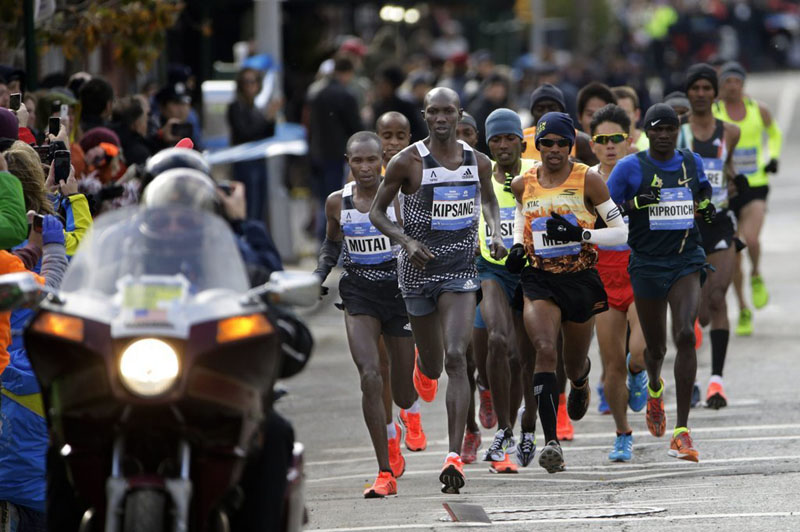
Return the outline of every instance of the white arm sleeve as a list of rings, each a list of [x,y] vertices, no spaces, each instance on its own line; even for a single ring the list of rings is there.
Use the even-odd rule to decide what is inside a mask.
[[[595,206],[598,215],[602,217],[607,227],[590,231],[591,237],[586,242],[599,245],[612,246],[623,244],[627,242],[628,232],[628,228],[618,207],[610,198],[609,200],[599,205]]]
[[[513,244],[522,244],[523,240],[525,220],[522,212],[522,208],[521,204],[517,201],[516,206],[514,223],[513,240]]]

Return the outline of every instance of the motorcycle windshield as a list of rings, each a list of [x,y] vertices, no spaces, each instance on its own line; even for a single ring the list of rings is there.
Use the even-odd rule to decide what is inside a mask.
[[[197,294],[206,290],[219,289],[242,293],[249,289],[249,281],[234,235],[226,221],[211,213],[173,206],[150,208],[133,207],[110,212],[99,217],[82,241],[65,274],[61,287],[63,293],[82,292],[112,296],[133,282],[143,279],[179,279],[187,288],[190,294]]]

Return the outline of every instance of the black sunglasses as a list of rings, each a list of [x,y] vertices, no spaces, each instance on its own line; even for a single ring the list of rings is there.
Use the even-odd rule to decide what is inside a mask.
[[[571,145],[571,140],[566,138],[556,139],[558,140],[552,139],[543,138],[538,141],[543,147],[552,148],[555,144],[562,148],[566,147]]]
[[[615,144],[623,142],[629,136],[625,133],[617,133],[615,134],[599,134],[592,137],[593,141],[602,145],[604,145],[610,142]]]

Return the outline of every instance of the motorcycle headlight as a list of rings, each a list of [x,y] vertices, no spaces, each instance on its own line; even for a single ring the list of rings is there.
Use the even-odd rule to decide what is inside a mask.
[[[123,352],[120,358],[119,366],[122,382],[130,391],[138,395],[148,397],[160,395],[169,389],[176,380],[179,372],[179,359],[173,348],[165,342],[157,339],[141,339],[130,344]]]

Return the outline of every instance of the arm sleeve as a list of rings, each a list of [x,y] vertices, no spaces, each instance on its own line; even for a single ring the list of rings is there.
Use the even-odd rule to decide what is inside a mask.
[[[37,246],[29,242],[23,247],[14,249],[11,253],[19,258],[23,263],[26,269],[33,270],[39,262],[42,257],[42,250]]]
[[[74,229],[70,231],[65,231],[65,240],[66,252],[68,256],[74,255],[79,245],[92,223],[92,219],[87,198],[82,194],[76,194],[69,197],[69,204],[73,219]]]
[[[0,172],[0,249],[10,249],[25,241],[28,235],[28,226],[21,182],[9,172]]]
[[[624,220],[619,208],[611,198],[601,204],[594,207],[607,225],[607,227],[590,231],[591,237],[586,242],[593,244],[609,246],[625,244],[627,242],[628,232],[628,227]]]
[[[41,273],[47,287],[55,289],[59,288],[68,264],[66,256],[65,246],[57,243],[44,244]]]
[[[514,225],[513,238],[513,244],[522,244],[524,237],[524,230],[525,220],[524,216],[522,212],[522,207],[521,203],[517,202],[516,205]]]
[[[314,274],[319,276],[323,282],[328,276],[330,272],[337,264],[342,251],[343,243],[342,241],[333,241],[326,238],[323,243],[319,254],[317,267],[314,272]]]
[[[774,117],[769,127],[766,129],[768,137],[768,147],[770,159],[779,159],[781,152],[783,138],[782,133]]]

